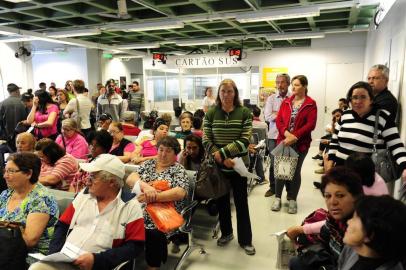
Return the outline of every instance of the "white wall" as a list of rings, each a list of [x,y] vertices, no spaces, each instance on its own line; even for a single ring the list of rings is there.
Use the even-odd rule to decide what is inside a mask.
[[[122,60],[117,58],[113,58],[111,59],[101,59],[101,63],[102,69],[101,73],[102,75],[102,82],[105,83],[108,79],[112,79],[119,80],[120,77],[124,76],[126,77],[127,85],[130,84],[131,78],[131,73],[143,74],[143,69],[142,58],[134,58],[127,61]],[[140,82],[141,89],[143,89],[143,81]]]
[[[38,89],[39,82],[45,82],[49,86],[51,82],[55,82],[58,88],[64,88],[66,80],[82,79],[87,86],[89,82],[88,77],[87,53],[85,48],[68,48],[66,53],[52,53],[35,55],[32,60],[33,80],[33,85],[34,90]],[[91,70],[90,73],[96,72],[96,70]]]
[[[94,94],[92,93],[98,89],[96,89],[97,83],[98,83],[102,82],[101,77],[102,70],[101,65],[101,59],[102,51],[100,50],[92,49],[88,49],[86,50],[87,58],[88,78],[88,82],[87,87],[91,93],[89,94]]]
[[[31,61],[24,62],[22,59],[17,59],[14,55],[18,47],[17,43],[10,43],[8,44],[0,43],[0,80],[1,84],[0,87],[0,101],[8,96],[7,87],[8,83],[14,83],[21,87],[22,87],[22,92],[31,87],[32,74],[31,71]]]

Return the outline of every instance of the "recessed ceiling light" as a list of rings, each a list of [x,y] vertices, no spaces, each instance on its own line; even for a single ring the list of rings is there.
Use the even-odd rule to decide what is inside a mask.
[[[6,1],[14,3],[31,2],[30,1],[32,0],[4,0]]]

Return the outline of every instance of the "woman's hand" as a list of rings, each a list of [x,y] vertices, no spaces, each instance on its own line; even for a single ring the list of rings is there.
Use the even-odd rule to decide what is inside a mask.
[[[149,203],[156,202],[157,198],[158,191],[156,189],[149,185],[145,185],[143,188],[143,194],[142,194],[139,196],[138,197],[139,202],[145,203]]]
[[[324,166],[325,172],[326,172],[331,169],[334,165],[334,162],[331,160],[327,160],[327,162],[324,162]]]
[[[406,169],[404,170],[403,171],[401,177],[402,181],[406,182]]]
[[[298,140],[294,135],[290,135],[292,136],[287,137],[283,140],[283,144],[287,146],[289,146],[295,144]]]
[[[223,161],[221,155],[219,151],[217,151],[213,153],[214,158],[217,163],[222,164]]]
[[[294,241],[296,240],[299,235],[304,233],[303,228],[303,226],[293,226],[287,229],[287,233],[286,233],[289,238]]]
[[[223,163],[225,167],[229,168],[233,168],[235,164],[235,162],[231,159],[229,158],[225,160],[224,161]]]

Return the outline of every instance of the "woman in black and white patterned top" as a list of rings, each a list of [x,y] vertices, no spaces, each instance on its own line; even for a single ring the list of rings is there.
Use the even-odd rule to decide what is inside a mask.
[[[158,151],[158,155],[156,159],[147,160],[133,173],[127,179],[127,184],[133,188],[133,192],[137,194],[137,198],[142,204],[144,212],[144,220],[146,235],[146,259],[147,263],[150,268],[159,268],[161,264],[166,262],[167,254],[167,235],[157,229],[155,225],[145,209],[147,203],[160,202],[174,202],[176,210],[180,213],[184,206],[184,202],[189,186],[188,178],[185,169],[181,165],[176,162],[177,155],[180,151],[180,146],[177,140],[172,137],[164,137],[157,143]],[[157,180],[163,180],[168,181],[170,189],[163,191],[156,190],[151,184]]]
[[[371,154],[373,151],[373,141],[375,122],[378,121],[378,132],[377,149],[383,149],[387,146],[402,171],[402,178],[404,179],[406,175],[406,150],[399,136],[398,130],[394,122],[391,120],[389,111],[381,110],[377,119],[376,114],[378,109],[373,102],[373,94],[371,86],[366,82],[358,82],[352,86],[348,92],[347,97],[351,105],[351,109],[344,111],[343,115],[336,125],[334,134],[330,143],[329,160],[326,169],[330,168],[334,165],[343,165],[348,156],[355,152],[359,152]]]

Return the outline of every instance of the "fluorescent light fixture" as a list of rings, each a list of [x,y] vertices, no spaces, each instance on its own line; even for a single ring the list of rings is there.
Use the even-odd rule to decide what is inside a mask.
[[[266,21],[279,20],[296,18],[311,17],[320,15],[320,9],[316,6],[309,6],[305,7],[298,7],[290,8],[276,9],[261,11],[245,13],[236,15],[236,20],[241,23],[257,22],[262,21]]]
[[[114,56],[114,58],[123,59],[127,59],[138,58],[142,58],[143,56],[125,55],[120,55],[118,56]]]
[[[13,37],[1,38],[0,39],[0,43],[4,43],[21,42],[37,40],[35,37],[17,36],[11,36]]]
[[[321,32],[300,32],[296,33],[280,34],[269,35],[265,38],[270,41],[285,40],[304,39],[324,38],[325,36],[325,34]]]
[[[4,0],[6,1],[14,3],[31,2],[30,1],[32,0]]]
[[[101,34],[101,30],[99,29],[81,29],[77,30],[68,30],[64,31],[48,32],[47,31],[46,36],[53,38],[62,38],[71,37],[86,36],[97,35]]]
[[[214,39],[216,38],[209,38],[207,39],[197,39],[183,40],[179,40],[175,41],[177,46],[189,46],[202,45],[206,45],[223,44],[224,43],[226,39],[222,38]]]
[[[120,49],[148,49],[159,48],[160,46],[160,44],[158,43],[135,43],[133,44],[129,44],[116,46]]]
[[[184,27],[184,23],[178,20],[174,20],[170,19],[172,20],[165,20],[150,22],[138,23],[132,24],[112,25],[111,27],[118,30],[127,31],[145,31],[173,29],[183,28]]]

